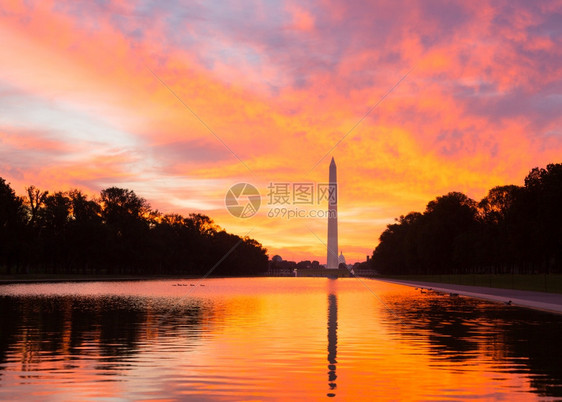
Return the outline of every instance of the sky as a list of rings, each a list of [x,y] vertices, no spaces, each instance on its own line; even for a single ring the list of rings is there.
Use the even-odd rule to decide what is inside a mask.
[[[274,1],[5,1],[0,2],[0,174],[21,196],[29,184],[52,192],[80,188],[92,196],[111,185],[131,189],[163,213],[204,213],[229,232],[257,239],[273,254],[294,260],[311,259],[326,263],[326,203],[319,200],[319,186],[327,182],[329,161],[334,157],[338,168],[339,245],[349,262],[362,261],[371,253],[386,225],[411,211],[423,211],[430,199],[457,190],[479,201],[494,185],[521,184],[531,168],[562,161],[562,1],[376,1],[364,2],[324,0]],[[246,219],[231,215],[225,206],[225,195],[235,183],[252,183],[262,196],[258,213]],[[313,199],[299,205],[297,191],[301,183],[312,184]],[[305,216],[287,218],[297,210]],[[281,197],[284,188],[290,199]]]

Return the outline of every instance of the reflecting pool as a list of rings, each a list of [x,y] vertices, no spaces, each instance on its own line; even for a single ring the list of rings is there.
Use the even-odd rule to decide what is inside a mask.
[[[19,284],[0,286],[0,400],[81,400],[110,398],[114,400],[164,399],[173,400],[309,400],[326,399],[355,400],[491,400],[559,399],[562,395],[562,316],[462,297],[420,292],[410,287],[366,279],[286,278],[241,278],[227,279]]]

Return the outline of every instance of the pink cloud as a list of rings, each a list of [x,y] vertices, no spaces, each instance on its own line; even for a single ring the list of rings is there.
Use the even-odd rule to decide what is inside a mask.
[[[443,1],[418,3],[387,1],[369,3],[325,1],[277,4],[256,2],[254,8],[227,1],[222,9],[199,3],[112,2],[108,3],[38,2],[29,7],[5,3],[0,18],[0,35],[7,39],[0,51],[0,82],[34,96],[35,104],[8,92],[0,92],[0,104],[17,104],[38,116],[68,112],[68,119],[44,127],[18,126],[14,115],[0,115],[2,172],[9,180],[52,188],[82,185],[94,191],[105,185],[121,183],[150,196],[152,204],[189,212],[198,205],[207,205],[221,226],[240,232],[246,227],[221,208],[221,198],[231,182],[254,181],[263,188],[270,181],[326,180],[326,161],[309,171],[345,134],[350,133],[332,153],[338,162],[342,184],[342,244],[348,244],[351,260],[360,259],[376,245],[378,235],[394,217],[422,207],[433,197],[452,190],[465,191],[470,197],[481,198],[491,186],[521,182],[529,168],[557,161],[562,150],[560,108],[562,104],[562,8],[558,2],[501,2],[472,4]],[[257,216],[258,238],[271,250],[291,258],[324,259],[323,247],[300,222],[274,222]],[[91,142],[69,134],[78,124],[61,134],[60,125],[71,121],[71,116],[87,125]],[[350,132],[367,111],[413,66],[414,70],[375,110]],[[319,237],[326,235],[323,221],[310,221]],[[208,188],[178,189],[186,183],[210,183]],[[160,188],[162,195],[149,189]]]
[[[315,21],[314,16],[307,10],[301,7],[296,4],[291,4],[286,8],[290,14],[292,18],[292,22],[289,28],[295,29],[299,31],[308,32],[314,30]]]

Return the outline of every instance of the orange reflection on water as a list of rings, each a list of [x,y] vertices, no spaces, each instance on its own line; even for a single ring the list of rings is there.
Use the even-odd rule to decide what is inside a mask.
[[[531,341],[539,325],[547,339],[559,339],[561,327],[559,316],[519,309],[468,299],[420,293],[411,288],[371,280],[308,278],[205,279],[203,286],[193,281],[161,281],[0,286],[2,317],[2,335],[0,339],[0,399],[12,399],[20,395],[37,398],[81,400],[89,398],[160,399],[201,398],[223,400],[269,400],[338,398],[342,400],[499,399],[516,400],[561,395],[562,374],[558,365],[562,351]]]

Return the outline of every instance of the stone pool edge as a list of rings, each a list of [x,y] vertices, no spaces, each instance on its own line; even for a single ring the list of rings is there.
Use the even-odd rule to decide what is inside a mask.
[[[403,280],[376,278],[372,278],[376,280],[413,287],[428,289],[438,292],[445,293],[451,293],[505,304],[511,301],[511,305],[521,307],[544,311],[552,313],[562,314],[562,294],[547,293],[507,289],[478,287],[462,285],[447,284],[432,282],[427,282]]]

